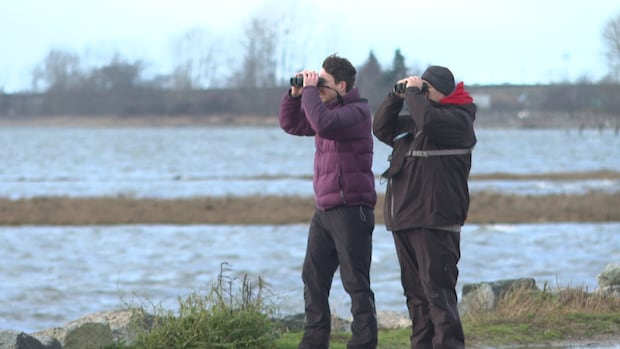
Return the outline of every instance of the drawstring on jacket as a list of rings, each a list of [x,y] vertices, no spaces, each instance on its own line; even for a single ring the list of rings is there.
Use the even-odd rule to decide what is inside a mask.
[[[365,215],[362,207],[361,205],[359,206],[360,218],[362,222],[366,222],[366,215]]]

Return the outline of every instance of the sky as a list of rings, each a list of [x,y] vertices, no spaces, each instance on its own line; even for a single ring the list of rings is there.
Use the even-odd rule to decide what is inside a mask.
[[[578,1],[574,0],[446,0],[442,1],[394,0],[253,0],[110,0],[102,1],[80,0],[0,0],[0,91],[13,92],[29,89],[33,67],[41,64],[51,48],[78,53],[90,65],[109,61],[114,52],[129,59],[147,61],[150,74],[169,73],[174,65],[175,53],[172,43],[191,29],[199,28],[210,35],[222,69],[230,68],[241,54],[246,31],[253,18],[264,16],[290,29],[283,38],[288,48],[290,75],[301,69],[319,70],[323,59],[333,53],[346,57],[357,67],[362,66],[372,51],[382,66],[389,68],[397,48],[404,55],[407,66],[423,68],[432,64],[450,67],[457,79],[468,84],[531,84],[576,81],[584,77],[592,81],[600,80],[608,71],[602,34],[605,24],[620,15],[620,2],[613,0]]]

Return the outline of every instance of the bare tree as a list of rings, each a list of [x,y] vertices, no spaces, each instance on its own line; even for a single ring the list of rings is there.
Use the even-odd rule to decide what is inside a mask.
[[[215,41],[209,38],[209,34],[203,29],[197,27],[187,31],[173,42],[173,53],[175,60],[175,65],[172,80],[173,88],[181,90],[186,89],[192,89],[202,87],[207,88],[217,84],[217,69],[218,65],[216,59]]]
[[[261,86],[278,86],[287,85],[292,74],[306,68],[311,69],[308,63],[316,58],[307,53],[326,51],[318,47],[326,40],[321,40],[322,36],[318,31],[330,26],[321,21],[325,18],[316,18],[316,13],[310,4],[303,2],[284,2],[276,0],[267,0],[264,6],[256,11],[246,29],[245,39],[242,43],[243,50],[246,54],[243,58],[242,71],[255,68],[262,71],[262,78],[268,79],[258,84]]]
[[[46,56],[41,64],[35,67],[32,72],[32,90],[36,92],[40,88],[39,84],[42,83],[47,89],[54,90],[65,90],[78,87],[83,77],[80,66],[80,59],[78,55],[72,52],[55,49],[51,49]]]
[[[269,87],[287,85],[292,74],[305,68],[312,69],[307,64],[314,59],[308,52],[320,52],[325,50],[319,47],[325,43],[318,31],[319,29],[326,30],[327,24],[322,22],[322,18],[316,18],[315,12],[309,4],[302,2],[285,2],[274,0],[267,0],[264,6],[256,11],[245,29],[244,36],[240,43],[241,61],[232,63],[238,67],[235,71],[230,84],[235,87],[240,86]],[[259,79],[261,80],[248,81],[248,79]]]
[[[620,82],[620,12],[614,18],[610,19],[604,27],[603,34],[603,38],[606,48],[606,54],[609,70],[609,79],[614,82]]]
[[[240,70],[237,74],[236,78],[231,79],[233,85],[237,87],[273,87],[277,85],[276,80],[276,60],[277,35],[274,29],[274,26],[268,16],[258,16],[251,19],[249,26],[245,30],[245,38],[242,44],[244,51]]]
[[[293,3],[273,2],[273,6],[267,5],[264,16],[271,18],[270,24],[275,36],[275,67],[276,81],[277,85],[288,85],[291,75],[299,71],[304,68],[310,68],[305,66],[309,58],[305,54],[308,49],[308,44],[317,36],[315,23],[319,23],[314,18],[313,11],[306,11],[302,9],[304,5],[297,2]],[[307,28],[308,23],[312,23],[312,28]],[[300,13],[304,15],[304,20],[300,17]],[[290,8],[285,8],[286,4]]]

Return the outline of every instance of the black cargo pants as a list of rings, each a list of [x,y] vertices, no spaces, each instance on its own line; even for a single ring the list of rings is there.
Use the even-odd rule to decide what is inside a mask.
[[[304,292],[306,323],[302,341],[299,345],[298,349],[327,349],[329,345],[331,318],[330,308],[328,299],[335,271],[340,266],[340,275],[344,289],[351,296],[351,310],[353,321],[351,325],[352,337],[347,346],[350,349],[375,349],[377,344],[377,323],[374,296],[370,286],[370,270],[372,250],[372,234],[375,225],[373,209],[363,206],[343,206],[325,211],[317,209],[310,225],[305,259],[303,264],[302,277],[304,284]]]
[[[460,233],[442,230],[423,228],[394,232],[393,235],[401,271],[401,280],[412,325],[411,349],[458,349],[465,348],[463,331],[457,306],[457,296],[455,291],[458,275],[457,264],[460,258]]]

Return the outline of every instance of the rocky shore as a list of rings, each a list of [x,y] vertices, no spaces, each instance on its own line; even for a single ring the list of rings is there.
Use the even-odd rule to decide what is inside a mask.
[[[0,349],[91,349],[101,348],[118,343],[130,344],[136,340],[139,331],[147,331],[155,315],[145,314],[141,309],[122,309],[88,315],[60,326],[29,334],[11,329],[0,330]],[[501,296],[513,290],[525,288],[539,290],[533,279],[523,278],[522,279],[502,280],[463,285],[463,297],[459,304],[459,310],[462,316],[473,310],[492,310]],[[609,264],[597,277],[599,289],[595,291],[620,298],[620,264]],[[547,343],[547,347],[563,347],[577,345],[595,347],[603,347],[620,342],[620,333],[616,336],[608,335],[602,337]],[[386,312],[377,312],[379,328],[384,330],[406,328],[411,325],[406,313]],[[304,314],[285,316],[279,321],[283,327],[289,330],[302,330]],[[332,323],[332,331],[349,331],[350,323],[349,319],[333,318]]]

